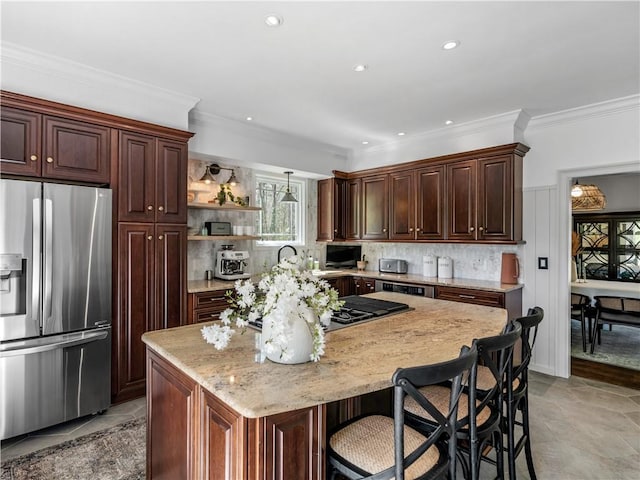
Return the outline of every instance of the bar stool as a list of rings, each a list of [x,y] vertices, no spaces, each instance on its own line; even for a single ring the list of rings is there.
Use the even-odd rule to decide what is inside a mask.
[[[497,478],[504,478],[503,445],[502,428],[505,382],[508,370],[512,367],[513,351],[514,346],[521,333],[521,325],[510,323],[500,335],[480,339],[473,341],[478,350],[478,366],[472,370],[469,385],[460,400],[456,429],[457,442],[459,446],[458,451],[466,454],[467,460],[464,455],[458,455],[465,478],[475,480],[479,478],[481,461],[486,460],[495,465]],[[406,423],[427,435],[437,426],[432,417],[421,415],[417,405],[411,398],[406,401]],[[446,405],[442,401],[450,396],[449,385],[436,385],[422,388],[419,390],[428,397],[442,400],[435,403],[441,412],[446,410]],[[483,453],[487,447],[496,451],[496,461],[490,460]]]
[[[516,364],[515,358],[513,368],[507,371],[506,427],[509,476],[510,480],[516,480],[516,471],[515,462],[517,457],[524,447],[528,471],[531,480],[536,480],[531,448],[529,416],[528,389],[528,368],[536,338],[538,327],[544,316],[544,310],[537,306],[528,310],[527,316],[521,317],[516,320],[522,327],[521,337],[522,341],[522,349],[520,363]],[[522,431],[520,438],[516,441],[515,426],[521,427]],[[516,420],[517,412],[521,412],[521,421]]]
[[[455,478],[457,444],[454,430],[458,413],[458,403],[462,393],[463,378],[468,379],[477,361],[477,348],[464,347],[458,358],[437,364],[407,368],[398,368],[392,378],[394,393],[394,416],[368,415],[351,420],[340,425],[330,434],[327,448],[328,468],[332,480],[339,474],[354,479],[366,478],[375,480],[392,479],[401,480],[407,478]],[[427,437],[405,424],[405,399],[413,399],[423,411],[433,417],[437,426]],[[424,386],[437,384],[450,381],[452,386],[447,412],[443,414],[434,405],[429,397],[422,394],[419,389]]]

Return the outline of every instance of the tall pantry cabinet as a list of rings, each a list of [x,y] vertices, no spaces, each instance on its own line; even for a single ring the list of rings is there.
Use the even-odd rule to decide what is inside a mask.
[[[146,366],[145,349],[140,337],[145,331],[180,326],[187,320],[186,263],[187,241],[187,140],[191,134],[164,138],[152,134],[120,130],[116,183],[118,204],[117,217],[118,300],[117,333],[114,337],[116,344],[113,374],[113,401],[118,402],[143,395],[145,391]]]

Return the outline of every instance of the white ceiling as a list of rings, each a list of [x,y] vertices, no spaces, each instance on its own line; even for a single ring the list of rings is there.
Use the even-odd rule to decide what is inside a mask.
[[[444,127],[445,120],[463,123],[521,109],[534,116],[639,93],[640,87],[640,2],[451,2],[86,2],[2,2],[1,40],[64,58],[201,99],[195,109],[244,122],[248,114],[259,125],[349,149],[362,147],[361,141],[368,140],[371,146],[397,140],[397,132],[404,131],[409,136]],[[281,28],[268,28],[263,17],[273,12],[285,19]],[[459,48],[445,52],[440,45],[453,38],[462,42]],[[351,68],[359,62],[370,66],[364,73],[356,73]]]

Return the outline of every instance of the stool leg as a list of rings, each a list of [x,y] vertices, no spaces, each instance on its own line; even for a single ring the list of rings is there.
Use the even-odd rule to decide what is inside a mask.
[[[537,480],[534,468],[531,447],[530,431],[529,427],[528,402],[528,392],[526,392],[523,399],[522,411],[523,421],[523,431],[525,436],[525,453],[527,465],[530,477],[531,480]]]
[[[582,342],[583,348],[583,352],[586,352],[586,338],[585,323],[585,319],[584,312],[582,312],[580,321],[581,321]]]
[[[508,462],[509,480],[516,480],[515,457],[515,420],[516,408],[514,400],[508,401],[507,416],[507,444]]]

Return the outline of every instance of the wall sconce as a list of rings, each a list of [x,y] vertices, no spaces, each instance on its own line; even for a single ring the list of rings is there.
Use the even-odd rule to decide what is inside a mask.
[[[221,167],[217,164],[206,165],[205,172],[199,181],[208,184],[214,183],[216,181],[214,175],[219,174],[221,170],[227,170],[231,171],[231,175],[225,183],[234,186],[238,185],[238,181],[235,175],[234,169],[230,168]]]
[[[281,202],[288,203],[297,203],[297,199],[294,196],[290,191],[290,183],[289,178],[292,173],[293,175],[293,171],[285,171],[287,172],[283,172],[287,175],[287,187],[286,192],[283,196],[281,200]]]

